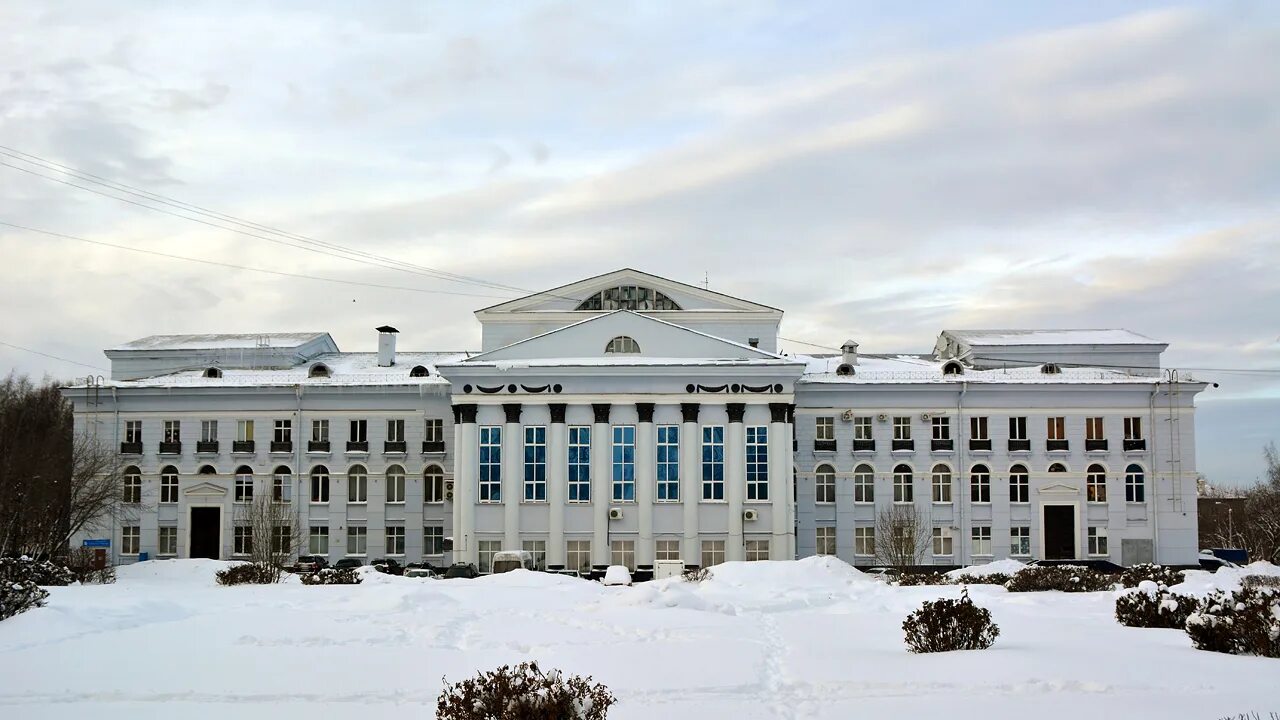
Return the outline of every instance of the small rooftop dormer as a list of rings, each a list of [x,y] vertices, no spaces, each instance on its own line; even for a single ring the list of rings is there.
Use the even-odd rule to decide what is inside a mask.
[[[957,360],[976,370],[1043,366],[1064,367],[1092,367],[1124,371],[1141,375],[1159,374],[1160,357],[1167,344],[1125,329],[1067,329],[1063,330],[943,330],[936,343],[934,355],[939,360]]]
[[[218,377],[224,369],[287,369],[320,354],[339,351],[330,334],[322,332],[297,332],[291,333],[162,335],[150,336],[119,345],[104,351],[112,366],[111,376],[113,380],[131,380],[189,370],[206,371],[208,377]]]

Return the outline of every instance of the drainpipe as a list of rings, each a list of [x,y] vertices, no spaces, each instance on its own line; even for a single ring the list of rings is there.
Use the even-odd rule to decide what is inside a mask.
[[[1155,425],[1155,400],[1159,390],[1159,382],[1157,378],[1149,397],[1149,426],[1150,446],[1148,450],[1148,467],[1152,482],[1150,497],[1153,541],[1152,556],[1152,563],[1159,563],[1158,504],[1157,500],[1158,478],[1158,469],[1156,461],[1156,441],[1158,434],[1154,431]]]
[[[296,401],[295,420],[297,432],[294,448],[296,470],[294,500],[295,514],[298,518],[299,532],[306,532],[306,539],[298,538],[298,547],[303,547],[302,542],[306,543],[306,549],[309,553],[309,521],[304,525],[302,510],[304,506],[301,500],[302,495],[301,491],[304,487],[303,472],[303,452],[302,445],[303,441],[302,402],[304,391],[304,386],[300,383],[295,386]]]
[[[961,440],[963,424],[963,404],[965,395],[967,391],[967,381],[961,381],[961,389],[957,398],[957,425],[955,435],[958,448],[956,452],[957,464],[957,470],[956,477],[962,480],[959,484],[963,488],[963,468],[967,465],[966,445]],[[971,541],[966,541],[968,534],[964,533],[964,514],[962,510],[958,513],[961,537],[958,542],[962,550],[960,559],[968,556],[969,563],[960,563],[961,565],[972,564],[971,548]],[[963,492],[960,492],[959,502],[955,503],[957,508],[964,508]]]
[[[113,452],[119,452],[119,412],[117,387],[112,386],[112,394],[114,421],[113,426]],[[119,564],[116,562],[118,549],[115,542],[115,530],[117,529],[116,518],[117,513],[111,513],[111,551],[110,553],[113,566]]]

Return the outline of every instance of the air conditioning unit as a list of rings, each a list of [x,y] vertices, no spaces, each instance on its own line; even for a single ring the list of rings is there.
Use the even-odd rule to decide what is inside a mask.
[[[924,413],[920,416],[923,421],[928,422],[931,418],[932,417],[930,413]]]
[[[453,501],[454,497],[454,493],[451,489],[445,492],[445,500],[449,501]]]
[[[878,421],[881,422],[886,422],[888,419],[888,415],[883,413],[882,413],[877,416]]]
[[[850,409],[844,411],[841,415],[841,419],[846,422],[850,422],[853,418],[853,411]]]
[[[451,493],[454,489],[454,480],[446,480],[444,486],[446,491]]]
[[[609,520],[619,520],[623,518],[623,512],[622,508],[609,508]]]
[[[743,517],[744,521],[756,521],[758,518],[758,511],[755,509],[747,509],[743,511]]]

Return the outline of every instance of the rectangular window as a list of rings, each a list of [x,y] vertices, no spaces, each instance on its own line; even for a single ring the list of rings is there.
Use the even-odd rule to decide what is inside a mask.
[[[348,470],[348,503],[362,504],[367,503],[368,495],[368,476],[364,466],[354,466]]]
[[[681,559],[680,550],[680,541],[675,539],[658,539],[655,544],[655,559],[659,561],[678,561]]]
[[[363,556],[367,554],[367,527],[361,526],[349,526],[347,532],[347,554]]]
[[[386,473],[386,495],[385,502],[388,504],[403,504],[405,501],[406,478],[403,470],[400,466],[396,465],[389,468]]]
[[[501,549],[502,542],[498,540],[480,540],[477,544],[478,549],[479,571],[483,573],[490,573],[492,569],[493,558]]]
[[[479,430],[479,489],[478,497],[480,503],[496,503],[501,502],[501,458],[502,426],[481,426]]]
[[[387,555],[405,555],[405,528],[402,526],[387,526],[385,529],[385,550]]]
[[[1015,466],[1010,472],[1009,478],[1010,484],[1010,503],[1024,504],[1029,502],[1029,475],[1022,466]]]
[[[349,441],[360,443],[367,442],[367,420],[349,420]]]
[[[989,440],[988,429],[988,417],[984,416],[975,416],[970,418],[970,439],[975,440],[984,441]]]
[[[180,421],[172,420],[166,420],[163,424],[163,432],[164,442],[169,443],[177,443],[181,441],[181,428]]]
[[[815,417],[815,439],[819,441],[835,441],[834,428],[834,417],[826,416]]]
[[[1088,553],[1091,555],[1100,555],[1104,556],[1109,554],[1108,545],[1108,531],[1106,527],[1101,527],[1093,526],[1088,528]]]
[[[233,534],[233,554],[238,555],[250,555],[252,552],[252,529],[248,526],[235,526]]]
[[[444,530],[443,526],[436,525],[432,526],[424,526],[424,542],[423,555],[434,556],[443,555],[444,551]]]
[[[911,416],[895,416],[893,419],[894,440],[912,440],[911,428]]]
[[[329,503],[330,483],[330,477],[326,467],[320,466],[312,470],[310,478],[310,503]]]
[[[1029,556],[1031,552],[1030,528],[1026,526],[1015,526],[1010,528],[1010,554],[1014,556]]]
[[[942,441],[951,440],[951,430],[950,417],[946,416],[935,416],[931,418],[932,428],[932,439]]]
[[[239,474],[235,475],[234,496],[235,503],[251,503],[253,498],[253,476],[250,474]]]
[[[1065,418],[1060,416],[1047,418],[1047,438],[1050,440],[1066,440],[1065,429]]]
[[[309,554],[327,556],[329,552],[329,526],[310,526],[309,531],[309,535],[308,548]]]
[[[973,526],[971,529],[971,541],[972,545],[971,554],[975,556],[988,556],[992,555],[992,549],[991,530],[990,526]]]
[[[854,503],[874,503],[875,498],[874,487],[875,474],[873,468],[868,465],[860,465],[855,468],[853,477],[854,495]]]
[[[328,420],[312,420],[311,425],[311,442],[320,443],[325,443],[329,442],[329,434],[330,426]]]
[[[816,551],[816,555],[836,555],[836,535],[834,527],[819,527],[815,529]]]
[[[702,430],[702,500],[721,500],[725,499],[724,470],[724,426],[704,426]]]
[[[286,503],[291,502],[293,482],[291,473],[287,467],[280,467],[273,473],[272,494],[273,502],[282,503]]]
[[[575,570],[581,573],[589,573],[592,569],[591,546],[591,540],[569,540],[566,544],[566,569]]]
[[[1141,468],[1136,465],[1129,465],[1126,470],[1125,478],[1126,502],[1137,503],[1145,502],[1145,476]]]
[[[522,543],[522,550],[529,552],[532,558],[534,569],[538,571],[544,571],[546,568],[547,540],[524,540]]]
[[[444,478],[443,472],[438,465],[429,465],[424,471],[424,502],[429,504],[442,503],[445,501]]]
[[[815,502],[819,504],[832,504],[836,502],[835,481],[835,473],[833,468],[829,465],[824,464],[818,467],[815,473]]]
[[[1009,417],[1009,440],[1027,440],[1027,417]]]
[[[769,499],[768,436],[768,426],[749,426],[745,428],[746,438],[746,501],[765,501]]]
[[[766,539],[747,539],[745,542],[745,559],[748,561],[766,561],[770,559],[770,541]]]
[[[443,420],[438,418],[434,418],[425,420],[424,435],[424,441],[431,443],[441,443],[444,441],[443,430]]]
[[[656,463],[657,483],[656,497],[658,502],[674,502],[680,500],[679,485],[680,474],[679,469],[679,425],[661,425],[656,428],[657,438],[657,459]]]
[[[591,501],[591,426],[569,426],[568,431],[568,500],[572,503],[586,503]]]
[[[158,547],[157,554],[163,556],[173,556],[177,555],[177,527],[162,527],[158,528]]]
[[[292,442],[292,421],[289,419],[279,419],[274,421],[273,442],[280,443]]]
[[[971,491],[971,502],[978,504],[990,504],[991,500],[991,487],[990,474],[986,466],[975,466],[971,471],[970,483]]]
[[[250,442],[254,440],[254,420],[237,420],[237,433],[236,440],[239,442]]]
[[[291,528],[287,526],[277,526],[272,529],[272,553],[276,555],[288,555],[292,554],[292,543]]]
[[[612,427],[612,500],[616,502],[635,502],[635,427],[630,425]]]
[[[1086,475],[1086,496],[1088,502],[1104,503],[1107,501],[1106,484],[1106,474],[1102,467],[1098,465],[1091,465],[1088,469]]]
[[[932,532],[933,550],[933,555],[938,556],[951,556],[953,553],[953,544],[952,531],[950,527],[935,527]]]
[[[201,420],[201,429],[200,442],[207,443],[217,442],[218,438],[218,424],[216,420]]]
[[[137,444],[142,442],[142,422],[135,420],[129,420],[125,422],[125,443]]]
[[[165,472],[161,475],[160,500],[161,504],[176,504],[179,500],[179,484],[177,474]]]
[[[525,426],[524,431],[524,500],[528,502],[543,502],[547,501],[546,468],[546,426]]]
[[[1100,440],[1105,439],[1104,422],[1102,417],[1088,417],[1086,420],[1086,440]]]
[[[725,540],[703,540],[701,543],[701,567],[711,567],[725,562]]]
[[[387,422],[387,433],[386,442],[405,442],[405,421],[402,419],[389,419]]]
[[[855,527],[854,534],[855,555],[863,557],[871,557],[875,556],[875,536],[873,527]]]
[[[1142,418],[1139,416],[1124,417],[1124,440],[1138,440],[1143,439],[1142,428]]]
[[[932,502],[937,503],[952,503],[952,476],[949,468],[944,465],[939,465],[934,467],[932,474]]]
[[[854,418],[853,423],[853,439],[859,441],[870,441],[873,439],[872,428],[872,418],[869,416],[859,416]]]
[[[636,571],[635,558],[635,540],[613,540],[611,543],[611,565],[622,565],[632,572]]]
[[[894,489],[894,503],[910,503],[914,502],[913,485],[913,474],[909,467],[901,466],[894,471],[893,477]]]

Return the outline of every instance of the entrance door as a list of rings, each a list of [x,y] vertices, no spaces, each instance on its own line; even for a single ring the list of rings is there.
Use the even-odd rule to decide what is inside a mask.
[[[1075,541],[1076,535],[1074,507],[1062,505],[1047,505],[1043,507],[1044,529],[1045,559],[1053,560],[1066,559],[1075,559]]]
[[[220,551],[220,528],[221,512],[219,507],[193,507],[190,511],[190,521],[191,519],[189,557],[198,558],[219,559]]]

